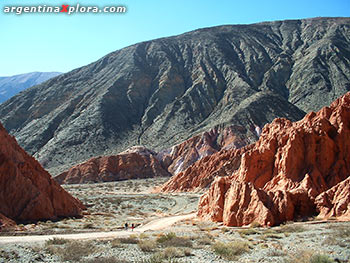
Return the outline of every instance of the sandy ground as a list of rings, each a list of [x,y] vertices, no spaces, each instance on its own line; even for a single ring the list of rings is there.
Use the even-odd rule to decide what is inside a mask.
[[[183,194],[152,194],[150,190],[164,182],[166,178],[160,178],[108,183],[64,186],[69,192],[83,201],[88,207],[87,215],[80,219],[69,218],[56,222],[39,222],[35,224],[21,225],[21,231],[0,234],[0,262],[97,262],[141,263],[178,262],[254,262],[311,263],[324,262],[350,262],[350,223],[333,221],[327,222],[298,222],[270,228],[238,228],[226,227],[220,224],[198,220],[195,215],[200,194],[193,193]],[[126,221],[137,225],[134,231],[122,229]]]

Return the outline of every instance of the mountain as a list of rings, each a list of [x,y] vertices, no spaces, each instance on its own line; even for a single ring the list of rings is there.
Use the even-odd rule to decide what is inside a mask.
[[[6,77],[0,77],[0,103],[1,103],[7,100],[23,90],[41,83],[51,78],[63,74],[58,72],[34,72]]]
[[[269,22],[249,25],[229,25],[200,29],[177,36],[153,40],[136,44],[111,53],[95,62],[54,78],[46,82],[26,90],[0,105],[0,119],[11,134],[15,135],[21,146],[36,157],[53,175],[57,174],[77,163],[98,155],[116,154],[134,145],[142,145],[156,151],[168,148],[215,127],[240,126],[244,128],[237,133],[247,143],[255,142],[257,137],[254,131],[254,125],[262,126],[277,117],[285,117],[293,121],[300,120],[309,110],[317,110],[330,103],[350,89],[350,18],[316,18],[312,19]]]
[[[288,221],[316,216],[321,219],[326,219],[333,217],[346,220],[350,220],[350,91],[332,103],[329,107],[325,107],[316,113],[311,111],[301,120],[294,123],[286,119],[278,118],[271,123],[266,125],[258,141],[250,147],[244,150],[230,150],[237,156],[221,161],[237,161],[234,159],[241,158],[237,167],[232,166],[222,175],[206,174],[207,178],[215,176],[214,182],[210,185],[209,189],[200,199],[198,213],[201,217],[224,223],[229,226],[239,226],[248,225],[254,222],[264,226],[272,226]],[[213,155],[208,158],[207,163],[213,163],[208,159],[218,159]],[[192,177],[188,176],[188,182],[196,182]],[[192,166],[192,170],[198,168]],[[220,169],[220,165],[215,168]]]
[[[40,220],[56,220],[63,217],[77,217],[82,216],[82,210],[86,208],[81,202],[73,197],[54,181],[49,173],[43,169],[41,165],[32,157],[30,156],[19,146],[14,138],[8,134],[0,123],[0,218],[0,222],[3,227],[8,227],[12,225],[16,222],[28,222]]]

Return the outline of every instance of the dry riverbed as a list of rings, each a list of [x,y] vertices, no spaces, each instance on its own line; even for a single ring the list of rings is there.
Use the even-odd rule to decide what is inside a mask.
[[[56,222],[40,222],[36,224],[21,225],[22,230],[15,233],[1,233],[2,236],[15,235],[39,235],[74,233],[95,233],[114,231],[118,237],[100,238],[84,240],[69,240],[61,238],[54,238],[48,241],[5,244],[0,242],[0,262],[141,262],[147,263],[170,262],[284,262],[308,263],[350,262],[350,223],[344,223],[333,221],[322,223],[311,222],[305,223],[299,222],[271,228],[252,227],[248,228],[231,228],[209,222],[205,222],[192,218],[180,221],[171,226],[164,224],[163,218],[192,213],[196,210],[197,205],[200,194],[150,194],[151,189],[163,183],[165,178],[136,180],[99,184],[71,185],[64,186],[68,191],[81,200],[88,206],[87,215],[80,219],[66,219]],[[133,231],[121,230],[125,222],[133,223],[139,226]],[[159,224],[164,225],[164,229],[153,230],[144,227],[145,232],[141,233],[142,227]]]

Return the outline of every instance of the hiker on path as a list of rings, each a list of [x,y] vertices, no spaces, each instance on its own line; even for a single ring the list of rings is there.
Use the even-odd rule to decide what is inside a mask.
[[[125,223],[125,230],[128,230],[128,223]]]

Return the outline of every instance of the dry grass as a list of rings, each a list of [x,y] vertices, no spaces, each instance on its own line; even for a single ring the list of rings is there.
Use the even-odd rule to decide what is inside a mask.
[[[186,237],[180,237],[176,236],[176,234],[171,232],[164,235],[160,235],[157,239],[156,241],[164,247],[193,247],[193,245],[191,239]]]
[[[84,263],[131,263],[131,261],[128,261],[123,259],[119,259],[115,257],[98,257],[100,258],[95,258],[81,261]]]
[[[332,231],[327,237],[323,243],[324,245],[328,245],[339,246],[345,248],[350,248],[350,230],[348,227],[344,226],[340,225],[342,226],[334,225],[336,226],[331,226],[329,227]]]
[[[216,242],[212,247],[213,251],[218,255],[228,260],[234,260],[239,256],[245,253],[249,252],[250,248],[249,247],[249,243],[244,241],[233,241],[235,242],[228,243]]]
[[[329,256],[317,253],[316,253],[310,250],[302,250],[304,251],[299,251],[296,253],[292,255],[289,255],[287,259],[285,259],[284,263],[333,263],[336,261],[333,261]]]
[[[205,235],[207,236],[203,236],[197,240],[197,243],[200,245],[211,245],[213,242],[213,240],[211,236]]]
[[[242,237],[244,237],[250,235],[260,234],[261,233],[253,228],[248,228],[246,229],[238,230],[239,235]]]
[[[138,244],[139,240],[137,236],[131,235],[131,236],[123,238],[118,238],[120,242],[120,243],[125,244]]]
[[[141,240],[143,241],[139,241],[138,245],[140,249],[144,252],[152,252],[157,249],[157,243],[153,240]]]
[[[60,243],[59,245],[55,244],[49,244],[53,242],[46,241],[48,242],[45,245],[45,250],[49,253],[58,256],[64,261],[70,261],[75,262],[79,261],[83,258],[82,257],[90,255],[94,253],[97,249],[95,245],[91,241],[87,242],[75,241],[69,241],[65,242],[63,248]]]
[[[295,224],[287,224],[282,226],[278,229],[280,230],[275,230],[281,233],[300,233],[306,231],[305,227],[301,225]]]

